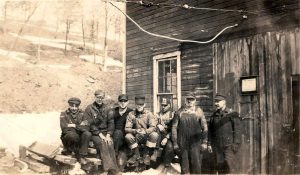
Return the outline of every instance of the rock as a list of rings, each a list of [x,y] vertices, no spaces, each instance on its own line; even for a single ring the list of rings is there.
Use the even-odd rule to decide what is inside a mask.
[[[15,159],[14,165],[19,168],[19,172],[21,172],[21,173],[26,171],[28,168],[28,164],[25,162],[18,159]]]
[[[70,175],[86,175],[85,171],[81,169],[81,167],[80,163],[77,162],[74,166],[73,169],[72,169],[67,173]]]
[[[90,77],[86,79],[88,80],[87,81],[91,83],[95,83],[95,79],[94,79]]]
[[[0,166],[5,167],[12,167],[14,166],[14,162],[15,158],[13,154],[8,152],[6,152],[4,156],[0,158]]]

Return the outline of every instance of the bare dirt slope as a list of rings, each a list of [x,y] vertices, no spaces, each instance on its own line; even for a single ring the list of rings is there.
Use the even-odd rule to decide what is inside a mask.
[[[67,99],[73,96],[79,97],[82,101],[82,109],[93,100],[93,92],[97,89],[103,89],[114,101],[121,90],[121,72],[110,71],[104,72],[99,69],[99,65],[82,61],[78,58],[81,53],[72,50],[65,56],[62,50],[55,48],[41,48],[40,56],[37,60],[36,46],[29,42],[25,41],[19,39],[12,49],[11,44],[16,41],[15,38],[9,35],[0,34],[1,41],[0,46],[0,113],[12,113],[58,111],[65,109],[67,106]]]

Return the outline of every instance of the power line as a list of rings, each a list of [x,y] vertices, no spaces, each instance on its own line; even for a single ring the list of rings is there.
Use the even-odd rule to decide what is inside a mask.
[[[262,12],[264,11],[250,11],[239,9],[241,10],[231,9],[214,8],[204,7],[199,7],[191,6],[187,4],[180,5],[176,4],[162,3],[157,3],[142,1],[143,0],[138,1],[122,0],[110,0],[104,2],[114,2],[131,3],[138,4],[146,7],[150,7],[154,6],[161,7],[175,7],[185,9],[200,10],[213,11],[230,12],[246,13],[251,14],[259,15],[259,13],[257,12]]]
[[[135,21],[128,15],[124,12],[118,7],[111,2],[108,2],[122,13],[132,22],[142,31],[152,36],[168,39],[181,42],[196,43],[201,44],[205,44],[209,43],[213,41],[226,30],[231,28],[236,27],[239,25],[237,24],[231,25],[224,28],[211,39],[206,41],[187,40],[175,38],[167,36],[154,33],[148,31],[144,29]]]

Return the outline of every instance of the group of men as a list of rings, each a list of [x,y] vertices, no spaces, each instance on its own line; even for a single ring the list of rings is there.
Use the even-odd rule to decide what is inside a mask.
[[[113,174],[118,174],[124,171],[125,166],[135,167],[137,171],[150,166],[151,164],[161,160],[165,167],[164,171],[167,172],[176,154],[179,159],[182,174],[201,174],[202,154],[205,151],[216,153],[217,171],[220,173],[234,173],[236,169],[234,159],[241,142],[240,135],[240,122],[238,113],[234,112],[226,107],[226,97],[218,93],[215,97],[215,103],[216,109],[209,122],[207,122],[202,109],[196,105],[196,97],[194,93],[188,92],[185,96],[185,104],[177,111],[172,110],[170,98],[162,97],[160,101],[161,109],[156,115],[146,109],[145,96],[135,96],[135,110],[128,107],[128,96],[124,94],[119,95],[118,100],[118,107],[112,108],[104,102],[105,96],[105,92],[98,89],[95,93],[95,100],[83,111],[79,109],[80,99],[72,97],[68,101],[69,107],[66,111],[61,113],[60,119],[60,123],[62,131],[61,139],[64,147],[63,154],[70,154],[75,153],[80,163],[85,165],[86,161],[85,158],[88,153],[89,142],[92,141],[97,151],[97,155],[102,161],[103,170]]]

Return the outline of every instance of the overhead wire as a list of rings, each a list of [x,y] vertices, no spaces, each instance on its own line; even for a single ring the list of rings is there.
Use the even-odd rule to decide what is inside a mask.
[[[201,44],[205,44],[209,43],[213,41],[225,31],[225,30],[239,26],[237,25],[239,24],[230,25],[225,27],[212,38],[210,40],[204,41],[190,40],[184,39],[180,39],[172,37],[171,37],[164,35],[153,33],[146,30],[142,27],[134,20],[127,14],[118,7],[111,2],[108,1],[111,5],[117,9],[124,15],[142,31],[147,34],[152,36],[162,38],[176,41],[180,42],[193,43]]]
[[[259,13],[264,11],[257,11],[259,10],[254,11],[250,11],[241,9],[231,9],[217,8],[201,7],[197,7],[186,4],[179,4],[161,3],[156,3],[145,1],[139,0],[139,1],[121,0],[110,0],[105,2],[114,2],[131,3],[138,4],[147,7],[155,6],[162,7],[174,7],[186,9],[198,10],[215,11],[228,12],[232,12],[245,13],[258,15]]]

